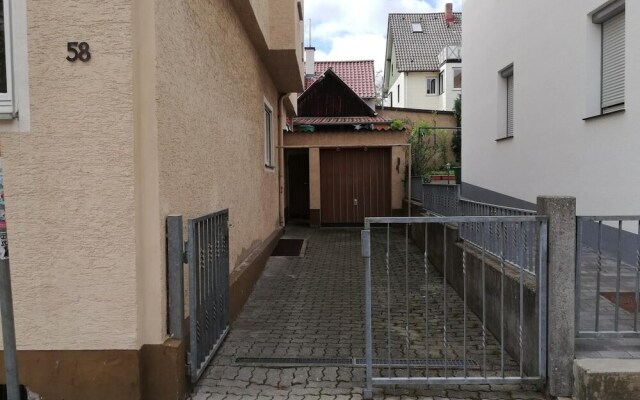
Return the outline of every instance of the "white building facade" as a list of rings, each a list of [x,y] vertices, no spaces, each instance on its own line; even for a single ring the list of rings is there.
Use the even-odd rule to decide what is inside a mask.
[[[386,58],[383,85],[383,105],[389,107],[445,111],[452,111],[455,99],[461,95],[462,87],[461,13],[452,13],[451,3],[447,5],[447,12],[426,14],[390,14],[387,38]]]
[[[496,0],[466,1],[463,40],[465,52],[465,93],[462,124],[464,128],[462,155],[463,197],[504,205],[531,207],[539,195],[567,195],[576,197],[578,215],[619,215],[640,214],[640,112],[640,77],[633,72],[640,70],[640,1],[569,0],[565,1],[508,2]]]

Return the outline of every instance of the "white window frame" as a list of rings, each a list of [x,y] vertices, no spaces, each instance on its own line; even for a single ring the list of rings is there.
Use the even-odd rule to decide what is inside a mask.
[[[423,32],[423,30],[421,24],[422,23],[417,22],[413,22],[412,24],[411,22],[412,28],[412,32],[415,33]]]
[[[429,96],[437,96],[438,94],[438,77],[426,77],[426,95]],[[430,82],[433,81],[433,92],[430,92]]]
[[[600,27],[600,42],[599,46],[600,54],[600,85],[599,114],[602,115],[624,110],[625,106],[626,86],[626,56],[625,52],[626,40],[626,26],[622,39],[622,64],[621,69],[616,72],[621,73],[623,82],[622,93],[617,95],[622,97],[618,102],[610,104],[605,104],[605,96],[612,91],[606,91],[605,62],[605,45],[607,42],[605,39],[605,24],[612,21],[615,17],[617,19],[622,18],[624,24],[626,23],[625,4],[625,0],[613,0],[606,3],[591,13],[592,22]],[[618,58],[620,57],[619,51]]]
[[[264,104],[263,111],[264,138],[265,150],[264,162],[265,168],[272,170],[275,169],[274,155],[275,151],[274,152],[273,131],[274,133],[273,124],[273,109],[269,103],[265,98]]]
[[[13,54],[12,19],[11,0],[4,0],[3,4],[5,57],[6,71],[7,93],[0,93],[0,119],[13,119],[17,117],[15,108],[13,66]]]
[[[445,79],[445,73],[444,71],[440,71],[438,77],[438,94],[440,95],[444,93],[445,91],[445,83],[444,85]]]

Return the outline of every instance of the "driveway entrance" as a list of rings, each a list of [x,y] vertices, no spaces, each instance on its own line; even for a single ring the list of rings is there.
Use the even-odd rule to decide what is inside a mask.
[[[305,257],[271,257],[253,293],[232,328],[225,342],[195,389],[193,399],[361,399],[364,385],[364,365],[352,362],[364,356],[364,271],[361,254],[360,229],[316,229],[288,228],[286,237],[307,239]],[[375,398],[397,398],[414,399],[422,396],[457,399],[497,398],[502,399],[543,399],[532,385],[448,385],[437,387],[391,388],[375,388]],[[447,289],[451,329],[460,324],[463,313],[462,302],[453,289]],[[442,276],[432,268],[432,279],[429,284],[429,295],[442,297],[444,289]],[[462,341],[451,337],[446,346],[451,358],[458,358],[462,353]],[[481,325],[477,321],[468,325],[468,336],[482,341]],[[400,232],[392,232],[391,237],[395,247],[404,251],[406,237]],[[422,252],[409,241],[409,258],[417,262],[422,259]],[[381,346],[376,352],[387,354],[387,341],[373,341]],[[387,327],[379,326],[379,333],[374,326],[374,336],[385,337]],[[404,368],[392,368],[389,373],[403,377]],[[500,344],[489,334],[488,345],[497,348]],[[432,342],[434,348],[444,349],[443,343]],[[386,235],[386,230],[371,235]],[[414,311],[419,315],[424,312],[423,308]],[[403,341],[397,340],[398,346],[403,346]]]

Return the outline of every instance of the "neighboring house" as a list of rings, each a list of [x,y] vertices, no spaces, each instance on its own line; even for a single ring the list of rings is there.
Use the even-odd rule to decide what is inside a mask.
[[[463,111],[463,126],[467,127],[462,154],[463,168],[463,195],[470,198],[505,205],[532,207],[538,195],[547,194],[576,196],[578,213],[584,215],[640,215],[640,160],[638,156],[640,115],[634,108],[640,106],[640,77],[635,73],[640,65],[640,3],[632,1],[614,0],[511,2],[488,0],[465,3],[465,24],[463,34],[465,53],[465,95]]]
[[[284,134],[285,156],[287,163],[287,213],[290,219],[307,220],[313,226],[362,224],[365,217],[399,215],[402,209],[402,198],[404,194],[405,163],[407,148],[405,131],[390,131],[390,119],[377,115],[374,109],[331,69],[327,69],[321,76],[316,76],[314,82],[298,97],[298,117],[292,119],[293,130]],[[372,87],[374,78],[368,66],[360,77],[350,76],[351,82],[371,79],[363,86]]]
[[[169,338],[167,331],[166,232],[165,219],[169,213],[183,214],[185,220],[228,208],[232,311],[240,308],[284,227],[284,211],[281,135],[287,118],[295,115],[295,98],[303,89],[302,46],[302,0],[259,0],[168,2],[149,0],[104,2],[95,0],[34,2],[5,0],[0,45],[6,57],[0,64],[0,139],[21,383],[48,399],[183,399],[185,391],[185,341]]]
[[[315,48],[306,46],[305,51],[306,55],[305,62],[305,91],[320,77],[329,69],[330,69],[342,80],[361,98],[374,110],[376,98],[374,60],[346,61],[315,61]]]
[[[389,14],[383,86],[384,105],[391,107],[436,110],[452,110],[455,99],[461,95],[462,83],[461,51],[462,13],[453,13],[452,4],[448,2],[445,13],[407,14]]]

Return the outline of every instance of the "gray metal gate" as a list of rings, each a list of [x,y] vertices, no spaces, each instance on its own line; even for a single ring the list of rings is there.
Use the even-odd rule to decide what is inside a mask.
[[[197,381],[222,343],[229,329],[229,243],[228,210],[221,211],[193,219],[188,220],[188,239],[185,243],[186,252],[182,252],[182,219],[179,215],[167,217],[168,240],[169,330],[173,337],[183,338],[182,325],[184,320],[183,309],[183,263],[189,263],[189,302],[188,306],[190,330],[189,334],[188,371],[193,383]]]
[[[581,338],[640,338],[640,216],[577,216],[576,251],[576,302],[575,315],[576,337]]]
[[[372,385],[421,384],[543,384],[546,376],[547,316],[546,272],[547,244],[547,218],[543,216],[457,217],[415,217],[367,218],[362,233],[362,251],[365,267],[365,355],[366,379],[365,398],[372,398]],[[468,233],[474,232],[473,241],[461,239],[459,232]],[[422,254],[409,246],[425,247]],[[513,259],[507,258],[507,253],[513,254]]]

